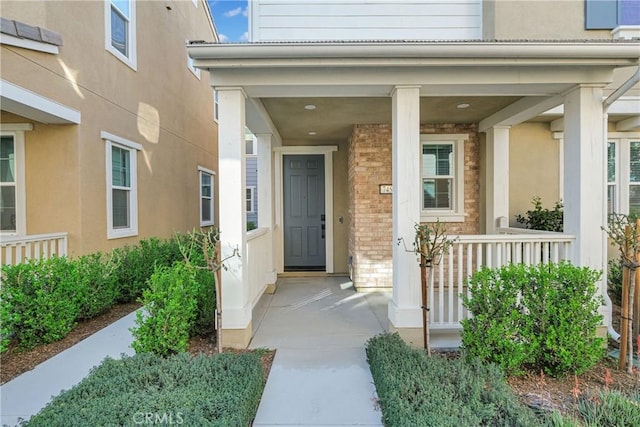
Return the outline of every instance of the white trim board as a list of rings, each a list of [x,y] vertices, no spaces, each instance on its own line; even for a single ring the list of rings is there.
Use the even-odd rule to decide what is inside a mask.
[[[81,124],[81,113],[78,111],[5,80],[1,78],[0,83],[0,101],[2,104],[2,110],[39,122],[47,124]]]
[[[274,170],[275,178],[275,220],[276,226],[275,230],[277,242],[276,245],[276,268],[278,273],[284,273],[283,202],[283,159],[284,155],[324,155],[325,179],[325,213],[326,239],[325,243],[326,265],[326,273],[334,273],[334,223],[333,219],[334,215],[333,198],[333,158],[332,153],[338,150],[338,146],[282,146],[272,148],[275,154],[275,166]]]

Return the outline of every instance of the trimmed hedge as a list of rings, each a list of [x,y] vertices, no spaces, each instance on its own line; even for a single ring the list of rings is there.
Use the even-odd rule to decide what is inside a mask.
[[[412,349],[396,334],[383,334],[369,340],[366,347],[367,357],[377,391],[382,412],[382,420],[385,426],[435,426],[439,427],[482,426],[534,426],[540,424],[531,410],[520,403],[505,381],[502,372],[497,366],[483,364],[477,360],[455,359],[451,360],[438,356],[427,357],[422,350]]]
[[[201,355],[193,357],[185,352],[166,358],[146,353],[116,360],[108,358],[80,383],[56,397],[42,410],[22,425],[31,427],[44,426],[79,426],[157,424],[179,424],[187,426],[248,426],[254,417],[263,391],[265,380],[260,357],[254,353],[235,354]]]
[[[156,266],[169,266],[185,258],[180,251],[180,242],[188,241],[189,236],[178,235],[171,239],[162,240],[155,238],[140,241],[139,245],[116,249],[109,254],[96,253],[73,259],[55,257],[45,260],[30,260],[25,263],[13,266],[2,265],[2,285],[0,289],[0,352],[5,352],[11,339],[16,339],[21,349],[30,349],[37,345],[56,341],[66,336],[78,320],[89,319],[102,313],[118,302],[133,302],[141,295]],[[193,330],[213,332],[213,308],[215,304],[215,288],[212,275],[198,272],[198,295],[198,312],[202,314]]]
[[[53,257],[42,261],[30,260],[26,263],[2,268],[3,277],[0,289],[0,323],[2,324],[0,349],[6,350],[11,336],[15,338],[22,349],[29,349],[41,344],[45,344],[59,340],[66,336],[76,324],[79,311],[78,300],[75,296],[77,283],[77,271],[66,257]]]
[[[595,283],[601,274],[593,270],[574,266],[566,262],[555,264],[543,264],[532,266],[513,264],[497,269],[482,269],[471,277],[468,284],[471,297],[463,295],[463,304],[473,316],[462,321],[462,342],[469,355],[499,365],[509,374],[520,374],[527,368],[536,371],[542,370],[552,376],[561,376],[570,373],[580,374],[598,362],[604,355],[603,339],[596,336],[596,328],[603,321],[598,309],[602,302],[597,296]]]

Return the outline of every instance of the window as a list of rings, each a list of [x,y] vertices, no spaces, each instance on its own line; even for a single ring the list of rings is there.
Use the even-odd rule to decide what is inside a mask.
[[[219,118],[219,102],[218,91],[214,90],[214,120],[217,122]]]
[[[629,149],[629,194],[628,198],[629,214],[640,215],[640,141],[631,141]]]
[[[438,218],[442,221],[464,221],[464,206],[463,147],[464,140],[468,139],[466,135],[421,135],[421,158],[422,219],[426,221],[434,221]]]
[[[618,157],[616,154],[617,148],[617,144],[613,142],[609,142],[607,151],[608,155],[607,162],[607,210],[608,214],[618,211],[617,192],[617,172],[616,161]]]
[[[134,69],[136,68],[136,50],[135,41],[136,37],[135,18],[136,5],[134,0],[105,0],[105,19],[106,49]]]
[[[0,124],[1,129],[0,138],[0,233],[26,235],[26,216],[25,211],[26,205],[24,149],[24,130],[31,130],[31,125],[14,125]]]
[[[247,187],[246,190],[246,209],[247,213],[253,213],[255,212],[254,208],[255,204],[255,194],[256,188],[254,187]]]
[[[245,144],[245,154],[248,155],[257,155],[257,153],[256,140],[253,138],[249,138],[251,139],[246,139]]]
[[[607,171],[608,179],[607,193],[608,211],[610,213],[615,212],[621,214],[640,215],[640,138],[634,138],[638,134],[628,135],[621,133],[614,136],[620,136],[620,138],[610,138],[608,145]],[[635,136],[630,139],[629,136]]]
[[[640,3],[636,0],[586,0],[585,15],[585,29],[613,29],[619,26],[636,26],[640,25]]]
[[[138,235],[137,196],[137,151],[143,148],[138,144],[102,131],[101,137],[106,141],[107,201],[107,235],[109,239],[133,236]]]
[[[198,166],[200,181],[200,226],[210,226],[214,224],[214,198],[213,200],[214,182],[213,177],[215,173],[212,171]]]

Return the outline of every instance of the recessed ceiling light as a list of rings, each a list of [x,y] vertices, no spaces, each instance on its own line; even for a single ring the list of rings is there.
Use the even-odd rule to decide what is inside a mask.
[[[460,109],[465,109],[471,106],[470,105],[469,103],[461,103],[457,105],[457,108]]]
[[[316,105],[312,104],[309,104],[304,106],[304,108],[307,110],[315,110],[317,108]]]
[[[317,132],[315,131],[310,131],[309,130],[308,135],[314,136],[317,135]]]

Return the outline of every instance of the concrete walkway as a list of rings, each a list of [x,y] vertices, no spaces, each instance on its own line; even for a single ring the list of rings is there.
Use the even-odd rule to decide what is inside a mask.
[[[384,331],[386,326],[388,294],[356,294],[348,278],[279,278],[276,294],[264,296],[260,305],[254,311],[254,327],[256,331],[250,348],[276,348],[277,352],[253,426],[378,426],[382,425],[373,382],[366,359],[364,345],[369,338]]]
[[[70,388],[81,381],[93,367],[99,365],[106,357],[119,358],[121,354],[133,355],[135,351],[129,346],[133,339],[129,330],[134,324],[135,312],[122,318],[105,328],[25,373],[6,383],[0,387],[0,425],[17,425],[19,418],[27,419],[41,410],[53,397]]]
[[[265,295],[254,311],[253,325],[256,331],[250,348],[277,348],[276,357],[258,411],[254,426],[381,426],[381,414],[377,406],[375,389],[366,359],[364,345],[367,339],[383,331],[386,325],[388,294],[356,294],[347,278],[291,278],[279,279],[277,292],[273,295]],[[121,354],[135,354],[130,345],[132,338],[129,328],[134,326],[135,312],[118,321],[0,387],[0,425],[14,426],[22,419],[27,419],[38,412],[55,396],[79,383],[93,367],[99,365],[106,357],[119,358]]]

